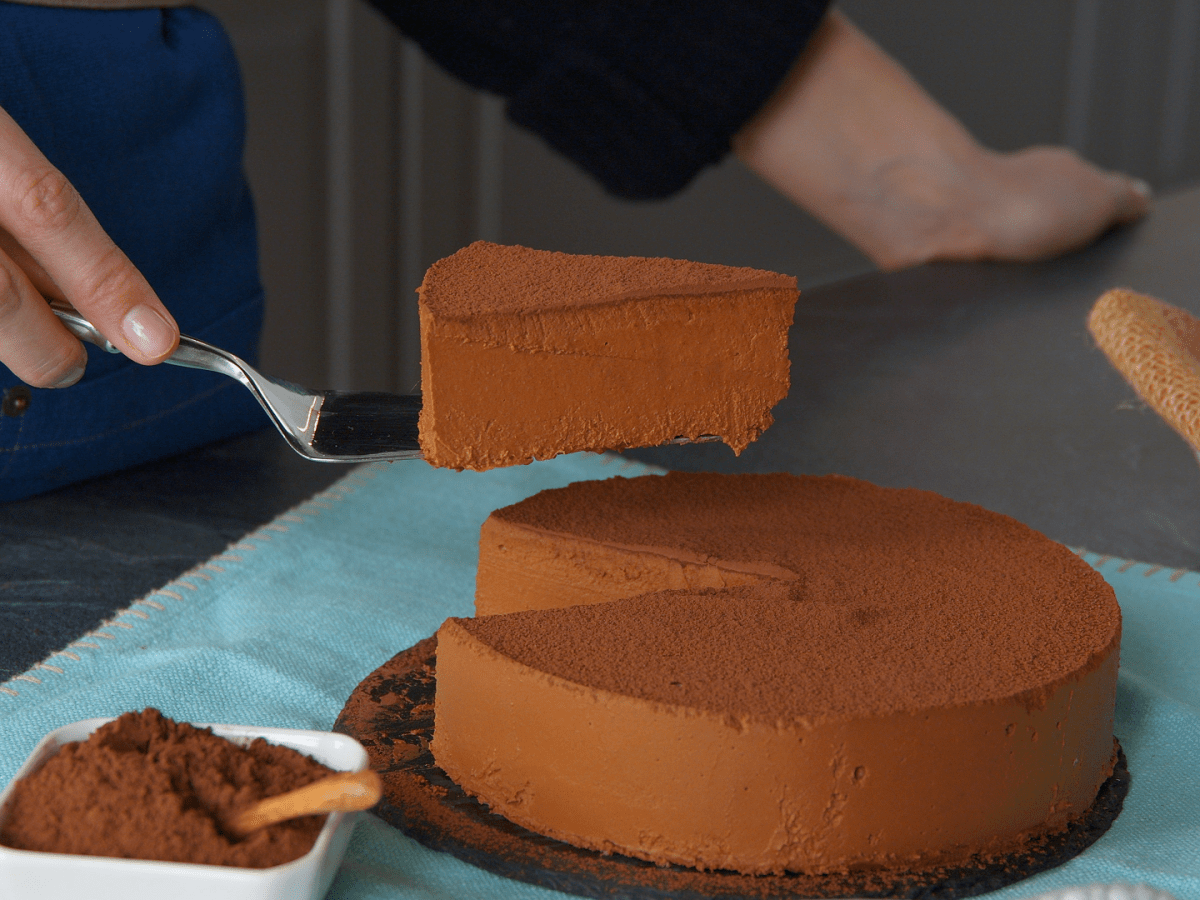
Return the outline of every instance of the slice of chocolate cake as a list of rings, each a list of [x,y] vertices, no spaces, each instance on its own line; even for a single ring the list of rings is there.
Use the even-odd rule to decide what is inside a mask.
[[[788,391],[787,337],[797,296],[796,278],[764,271],[667,259],[582,256],[477,242],[430,267],[419,290],[422,351],[422,398],[420,441],[425,458],[434,465],[475,469],[525,463],[573,451],[615,449],[717,435],[738,453],[772,423],[770,410]]]

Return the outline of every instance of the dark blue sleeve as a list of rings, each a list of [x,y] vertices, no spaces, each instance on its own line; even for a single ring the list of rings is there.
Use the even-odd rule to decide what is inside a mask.
[[[635,199],[663,198],[680,190],[702,169],[728,154],[732,137],[764,103],[780,83],[823,17],[830,0],[802,0],[786,3],[763,0],[700,0],[684,4],[621,0],[374,0],[374,4],[446,70],[473,86],[506,97],[508,119],[535,132],[594,176],[614,195]]]

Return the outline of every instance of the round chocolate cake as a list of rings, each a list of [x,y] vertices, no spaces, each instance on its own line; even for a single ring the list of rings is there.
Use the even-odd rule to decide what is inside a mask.
[[[476,619],[449,619],[439,633],[433,753],[438,764],[467,792],[526,829],[583,847],[668,864],[746,873],[914,871],[1009,854],[1084,817],[1114,767],[1113,719],[1121,615],[1111,587],[1072,552],[1012,519],[923,491],[886,489],[844,477],[676,474],[573,484],[494,512],[482,532]]]

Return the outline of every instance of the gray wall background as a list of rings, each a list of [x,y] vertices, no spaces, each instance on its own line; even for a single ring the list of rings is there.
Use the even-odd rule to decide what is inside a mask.
[[[259,216],[263,278],[269,299],[261,368],[312,387],[414,391],[420,375],[414,290],[428,265],[478,237],[570,252],[663,256],[766,268],[797,275],[803,288],[869,270],[866,259],[810,217],[773,194],[733,159],[705,173],[682,194],[664,203],[636,204],[615,200],[526,132],[505,123],[500,102],[466,89],[440,71],[361,0],[206,0],[231,33],[242,66],[247,96],[247,166]],[[844,0],[841,7],[985,143],[1004,150],[1040,143],[1067,143],[1098,163],[1140,175],[1161,193],[1200,177],[1200,46],[1200,0],[918,0]]]

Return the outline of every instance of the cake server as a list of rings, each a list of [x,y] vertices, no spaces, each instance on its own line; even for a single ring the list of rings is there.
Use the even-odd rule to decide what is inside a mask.
[[[288,443],[301,455],[315,461],[351,463],[423,458],[418,441],[418,422],[422,403],[420,395],[398,395],[381,392],[316,391],[264,375],[233,354],[192,337],[181,335],[178,348],[164,363],[216,372],[237,380],[253,394]],[[121,353],[93,324],[70,307],[52,301],[52,310],[75,336],[110,353]],[[702,435],[696,438],[676,437],[667,444],[705,443],[721,439],[716,435]]]
[[[376,392],[314,391],[262,374],[235,355],[194,338],[182,334],[177,350],[165,362],[173,365],[208,370],[234,378],[250,390],[289,444],[301,455],[316,461],[356,463],[366,461],[423,458],[418,441],[418,420],[422,403],[419,395],[398,395]],[[53,311],[75,336],[112,354],[121,352],[95,326],[73,309],[52,302]]]

